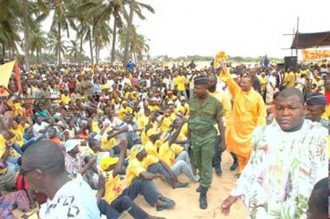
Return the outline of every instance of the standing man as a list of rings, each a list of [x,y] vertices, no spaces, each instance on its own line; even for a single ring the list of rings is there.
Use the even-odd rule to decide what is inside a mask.
[[[228,94],[222,91],[220,92],[216,90],[218,80],[216,75],[212,74],[208,76],[208,90],[210,95],[214,97],[221,103],[223,110],[223,121],[224,127],[226,127],[226,123],[230,117],[231,115],[231,102],[230,98]],[[221,155],[220,142],[222,141],[222,137],[220,134],[219,130],[217,130],[217,135],[216,140],[214,146],[215,153],[213,157],[213,166],[217,175],[220,176],[222,175],[221,162]],[[216,126],[215,124],[215,128],[217,128]]]
[[[321,179],[328,175],[327,149],[328,143],[328,130],[317,123],[304,119],[304,99],[302,94],[297,88],[283,89],[276,98],[275,105],[276,122],[274,122],[269,125],[256,128],[253,134],[253,154],[237,183],[230,195],[221,205],[222,214],[228,215],[231,205],[235,203],[238,199],[242,199],[248,210],[249,218],[265,218],[269,219],[278,218],[304,218],[309,197],[315,184]]]
[[[236,155],[238,160],[239,174],[235,175],[238,177],[248,162],[252,148],[252,131],[259,125],[266,125],[266,107],[261,95],[253,89],[253,78],[248,74],[242,77],[238,85],[232,78],[225,65],[222,59],[218,59],[221,65],[220,79],[225,82],[228,87],[233,99],[232,119],[228,123],[226,129],[226,145],[228,145],[228,150]]]
[[[224,127],[222,121],[222,107],[219,101],[208,93],[208,78],[203,76],[199,76],[194,79],[194,97],[191,98],[189,108],[190,106],[190,116],[188,121],[189,131],[189,136],[193,149],[193,154],[196,166],[198,168],[200,177],[200,186],[198,189],[200,196],[199,200],[201,209],[207,209],[207,191],[211,184],[213,175],[212,168],[212,158],[214,154],[214,146],[217,134],[217,132],[213,125],[218,124],[218,128],[220,132],[220,135],[224,137]],[[224,143],[225,139],[221,143],[221,149],[223,152],[226,148]]]

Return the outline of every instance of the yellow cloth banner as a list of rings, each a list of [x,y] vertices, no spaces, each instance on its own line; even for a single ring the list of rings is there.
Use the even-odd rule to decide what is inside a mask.
[[[11,61],[11,62],[6,63],[2,65],[0,65],[0,85],[2,85],[7,88],[8,86],[9,80],[13,71],[13,66],[14,68],[15,61]]]
[[[304,61],[308,60],[312,60],[326,58],[330,57],[330,50],[307,50],[303,49],[302,52],[303,59]]]

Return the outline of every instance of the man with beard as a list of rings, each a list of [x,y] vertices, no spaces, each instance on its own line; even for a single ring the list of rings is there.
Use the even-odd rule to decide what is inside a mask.
[[[216,98],[222,105],[223,111],[223,119],[224,127],[226,127],[226,122],[229,118],[231,114],[231,102],[229,97],[226,93],[217,91],[216,89],[217,83],[217,78],[214,74],[210,74],[208,78],[208,88],[209,94]],[[220,149],[221,136],[219,132],[219,130],[217,130],[217,135],[216,140],[214,146],[215,153],[213,157],[213,166],[217,175],[220,176],[222,175],[221,162],[221,155],[222,151]],[[237,160],[236,156],[232,154],[233,158],[234,158],[234,162],[231,168],[232,169],[234,169],[234,164],[237,168]],[[215,124],[215,128],[217,128],[216,126]]]
[[[217,124],[221,135],[224,137],[224,128],[222,120],[222,107],[219,101],[208,93],[208,77],[200,76],[194,79],[194,97],[191,98],[189,103],[190,111],[190,116],[188,121],[189,133],[189,137],[193,150],[194,160],[200,176],[200,186],[198,189],[200,196],[199,200],[201,209],[207,209],[207,192],[212,182],[212,158],[214,154],[214,145],[216,140],[217,132],[213,125]],[[224,143],[226,139],[222,139],[221,146],[222,151],[224,151],[226,147]]]
[[[228,198],[224,200],[221,206],[222,213],[226,215],[229,213],[231,205],[235,203],[238,199],[242,199],[248,210],[249,218],[304,218],[307,206],[308,198],[311,193],[314,186],[318,181],[328,175],[327,168],[327,146],[328,130],[317,123],[304,119],[304,99],[302,94],[297,88],[289,88],[281,91],[276,98],[275,105],[275,117],[276,121],[266,126],[261,126],[255,129],[253,133],[253,153],[250,160]]]

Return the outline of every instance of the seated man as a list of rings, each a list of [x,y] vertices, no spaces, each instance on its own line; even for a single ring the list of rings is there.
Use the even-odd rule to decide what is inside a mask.
[[[47,140],[43,140],[36,143],[27,148],[22,157],[22,166],[20,172],[22,176],[25,176],[32,189],[40,192],[44,194],[48,197],[48,201],[40,207],[39,218],[88,218],[92,219],[100,218],[100,213],[97,206],[97,201],[90,186],[79,177],[73,180],[67,176],[67,173],[65,167],[65,159],[62,150],[53,142]]]
[[[65,161],[66,171],[68,172],[68,176],[72,178],[76,178],[78,174],[85,176],[89,168],[95,164],[96,160],[94,157],[94,159],[90,159],[88,163],[85,166],[79,150],[80,140],[71,139],[67,141],[66,141],[64,145],[66,150],[65,157]],[[88,175],[87,178],[85,179],[88,179]],[[94,185],[89,185],[92,186]]]
[[[149,172],[154,174],[158,173],[162,174],[165,178],[167,183],[174,188],[178,188],[187,187],[189,183],[182,183],[178,181],[177,176],[182,172],[188,173],[188,178],[192,179],[194,178],[192,170],[190,176],[187,171],[183,171],[181,167],[175,167],[175,172],[171,168],[164,160],[160,159],[160,155],[157,150],[164,144],[164,140],[160,139],[161,133],[159,129],[154,128],[150,128],[147,132],[147,136],[149,137],[149,140],[145,146],[145,148],[147,155],[143,159],[142,163],[144,168]],[[179,133],[178,131],[175,137],[170,140],[171,145]],[[165,155],[166,151],[166,147],[164,147],[161,155]]]
[[[179,145],[174,143],[180,133],[183,126],[187,121],[185,118],[181,121],[182,122],[178,121],[179,124],[174,133],[170,136],[167,139],[160,147],[159,152],[159,158],[167,164],[171,169],[174,173],[176,177],[182,173],[184,173],[191,181],[196,183],[199,179],[198,175],[195,176],[193,173],[191,164],[189,156],[187,152],[188,151],[184,151],[183,147],[179,146]]]
[[[126,182],[129,189],[130,186],[138,188],[138,185],[142,187],[140,191],[141,194],[145,194],[145,200],[152,206],[156,205],[157,212],[165,209],[169,209],[174,207],[175,203],[174,201],[165,197],[161,194],[156,186],[152,180],[158,178],[164,180],[164,176],[158,173],[154,174],[149,172],[144,168],[143,164],[143,160],[147,155],[146,151],[142,145],[136,145],[132,147],[131,151],[129,164],[126,171]],[[131,190],[126,190],[127,194]]]
[[[114,209],[120,213],[126,210],[133,218],[138,219],[146,219],[157,218],[159,217],[154,217],[146,213],[145,211],[135,204],[133,200],[140,194],[144,196],[145,200],[150,204],[153,205],[155,201],[159,209],[172,206],[171,204],[161,201],[160,198],[161,197],[160,193],[153,184],[154,183],[150,180],[137,179],[135,179],[131,185],[124,189],[120,178],[119,173],[122,167],[125,158],[127,147],[127,141],[122,139],[120,146],[120,153],[119,157],[107,157],[102,159],[100,166],[104,173],[107,179],[105,186],[98,188],[100,189],[104,188],[104,200],[111,205]],[[102,214],[106,214],[108,218],[110,217],[106,213],[106,205],[101,201],[99,204],[99,208]]]

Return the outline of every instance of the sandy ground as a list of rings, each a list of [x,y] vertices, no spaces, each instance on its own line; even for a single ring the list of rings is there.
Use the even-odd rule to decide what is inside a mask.
[[[232,158],[228,152],[224,152],[222,156],[223,161],[222,162],[223,175],[219,177],[214,173],[213,183],[208,193],[208,208],[202,211],[199,207],[199,194],[195,191],[199,184],[190,184],[188,188],[177,189],[173,189],[163,182],[159,180],[155,180],[162,194],[176,201],[176,205],[173,209],[157,212],[155,208],[148,205],[144,200],[142,196],[140,196],[134,201],[137,203],[146,211],[152,215],[164,217],[168,219],[218,219],[222,218],[233,219],[240,219],[247,218],[247,213],[241,201],[239,201],[232,206],[230,215],[226,216],[222,215],[219,207],[222,202],[229,194],[236,181],[234,176],[237,172],[233,172],[229,171],[229,168],[232,163]],[[188,179],[181,175],[179,178],[182,182],[188,182]],[[22,214],[19,211],[15,210],[15,215],[20,219]],[[132,219],[129,215],[124,213],[122,219]],[[30,219],[38,218],[34,214]]]
[[[234,176],[237,172],[236,171],[232,172],[229,169],[232,163],[232,159],[229,152],[225,151],[222,156],[223,161],[222,162],[223,175],[220,177],[214,173],[213,182],[208,194],[208,208],[202,211],[199,207],[199,194],[195,191],[199,184],[190,184],[188,188],[177,189],[173,189],[163,182],[157,180],[156,182],[161,192],[166,196],[176,201],[174,209],[157,212],[155,208],[150,206],[144,201],[143,197],[139,196],[135,201],[137,203],[150,214],[167,218],[168,219],[216,219],[220,218],[235,219],[240,219],[247,218],[247,213],[241,201],[239,201],[233,205],[229,216],[222,215],[219,207],[222,202],[229,194],[236,181]],[[178,178],[184,182],[188,182],[188,179],[183,176]],[[128,219],[133,218],[126,215],[122,218]]]

